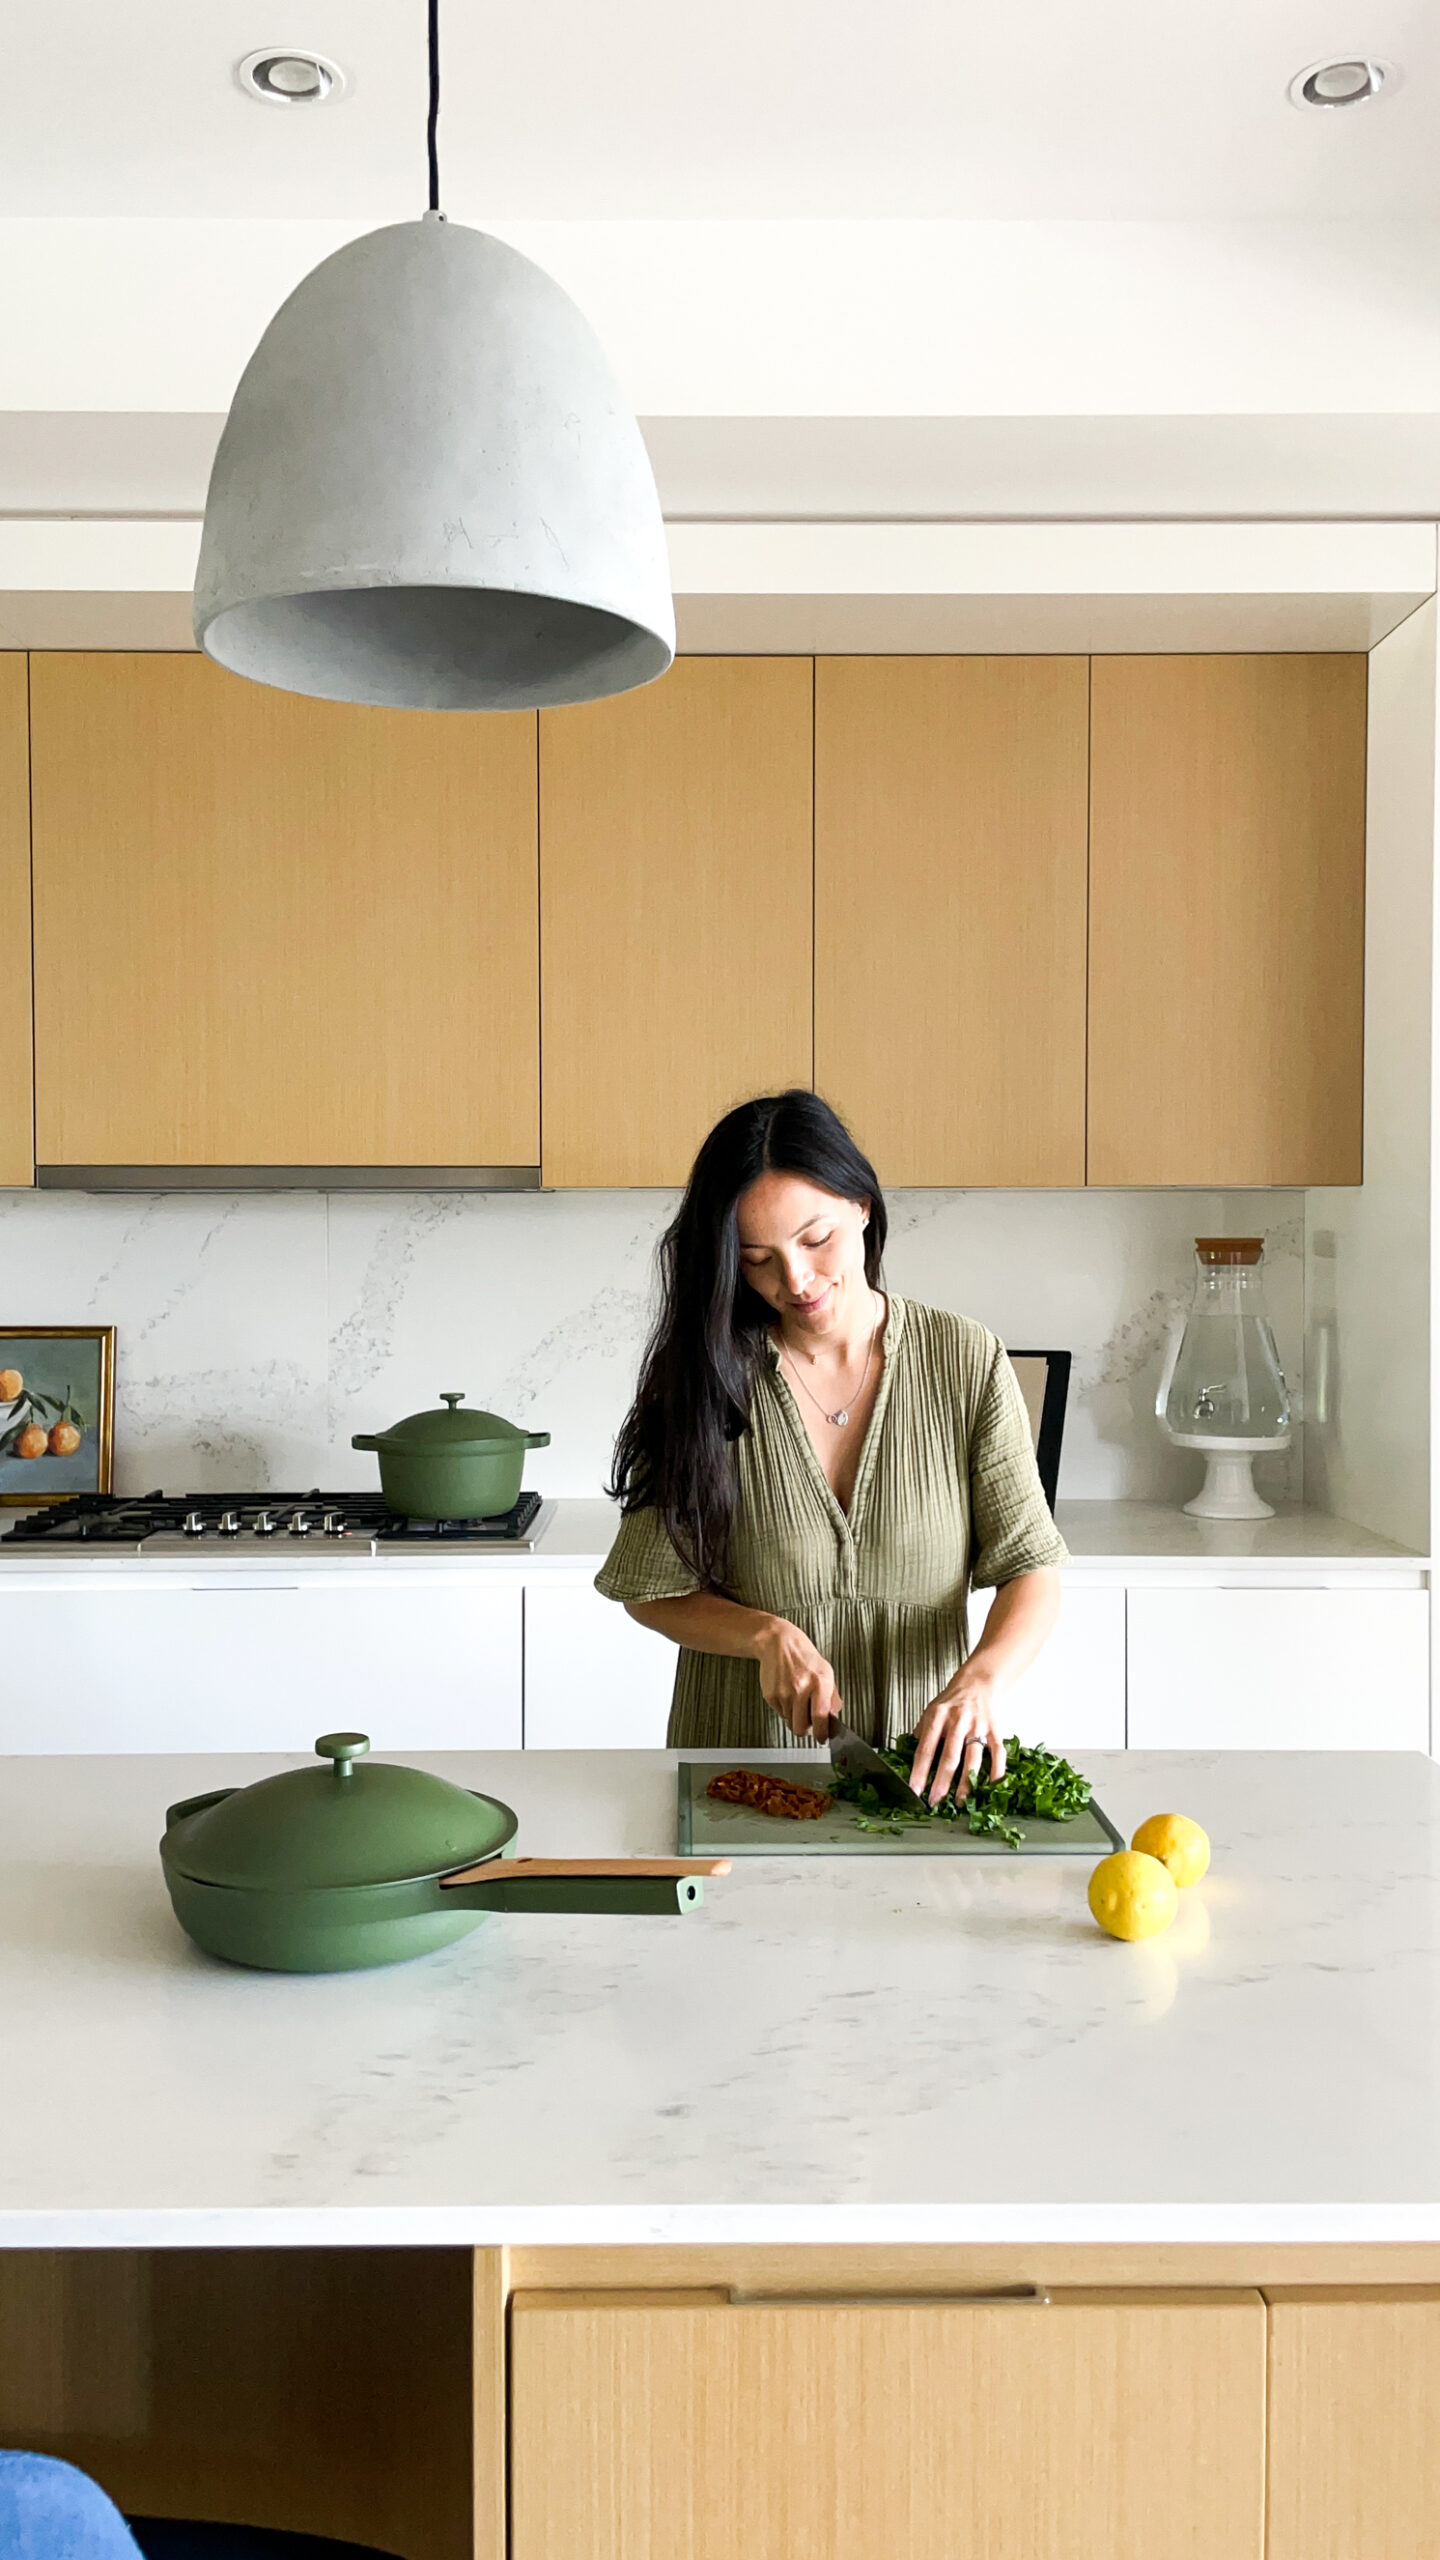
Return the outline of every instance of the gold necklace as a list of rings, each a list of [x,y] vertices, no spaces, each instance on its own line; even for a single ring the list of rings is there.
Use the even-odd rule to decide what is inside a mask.
[[[859,1402],[868,1383],[880,1321],[878,1315],[875,1320],[867,1349],[864,1370],[854,1395],[846,1399],[839,1408],[829,1411],[822,1407],[804,1381],[789,1354],[782,1337],[780,1343],[781,1358],[788,1362],[792,1375],[816,1411],[833,1427],[842,1428],[848,1425],[852,1407]]]

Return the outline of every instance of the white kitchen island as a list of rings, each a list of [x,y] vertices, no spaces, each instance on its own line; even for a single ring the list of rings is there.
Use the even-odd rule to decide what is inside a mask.
[[[446,1955],[350,1977],[283,1977],[228,1969],[195,1953],[172,1919],[155,1850],[167,1802],[284,1764],[251,1758],[13,1761],[0,1765],[0,2023],[8,2091],[0,2159],[0,2244],[427,2240],[447,2244],[675,2241],[1404,2241],[1440,2242],[1440,1769],[1405,1755],[1124,1755],[1087,1758],[1096,1793],[1126,1837],[1149,1812],[1186,1809],[1212,1832],[1215,1866],[1163,1939],[1129,1947],[1103,1938],[1087,1917],[1085,1859],[786,1858],[739,1860],[688,1919],[491,1918]],[[520,1855],[672,1853],[676,1761],[670,1754],[419,1755],[420,1764],[504,1798],[520,1815]]]
[[[1126,1835],[1150,1811],[1186,1809],[1211,1830],[1215,1863],[1166,1938],[1132,1947],[1101,1937],[1085,1912],[1086,1860],[786,1858],[739,1861],[690,1919],[492,1918],[443,1955],[369,1974],[301,1978],[238,1972],[197,1955],[172,1921],[154,1849],[169,1800],[268,1772],[273,1759],[19,1759],[0,1764],[0,2436],[69,2450],[131,2502],[358,2534],[413,2560],[636,2560],[651,2548],[710,2560],[734,2531],[765,2560],[881,2560],[883,2511],[918,2560],[952,2549],[906,2468],[904,2419],[936,2432],[954,2393],[982,2391],[997,2465],[997,2560],[1141,2560],[1164,2521],[1193,2560],[1392,2560],[1435,2462],[1426,2377],[1440,2382],[1440,1771],[1421,1756],[1122,1754],[1089,1762],[1097,1794]],[[515,1805],[528,1853],[657,1853],[673,1846],[674,1761],[662,1754],[513,1754],[426,1761]],[[817,2536],[852,2457],[813,2397],[864,2390],[876,2411],[872,2487],[827,2542]],[[1315,2501],[1361,2480],[1366,2540],[1314,2541]],[[942,2521],[970,2475],[933,2449],[926,2469]],[[713,2481],[741,2460],[748,2485],[721,2513]],[[797,2536],[791,2490],[814,2508]]]

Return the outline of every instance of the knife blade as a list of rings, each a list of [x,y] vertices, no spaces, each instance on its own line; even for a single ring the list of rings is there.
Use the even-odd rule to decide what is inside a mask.
[[[839,1718],[832,1718],[829,1745],[832,1764],[842,1769],[850,1777],[869,1781],[882,1802],[910,1812],[928,1813],[930,1809],[924,1800],[891,1768],[878,1751]]]

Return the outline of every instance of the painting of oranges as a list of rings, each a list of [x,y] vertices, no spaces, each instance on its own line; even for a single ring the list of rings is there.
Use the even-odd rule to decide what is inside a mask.
[[[114,1333],[111,1327],[0,1328],[0,1504],[11,1506],[50,1502],[81,1493],[108,1493],[111,1489]]]

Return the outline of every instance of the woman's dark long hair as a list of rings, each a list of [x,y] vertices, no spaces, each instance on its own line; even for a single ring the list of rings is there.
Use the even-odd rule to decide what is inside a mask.
[[[740,1196],[767,1171],[799,1176],[840,1198],[869,1204],[864,1267],[871,1288],[878,1284],[888,1223],[874,1169],[829,1104],[805,1088],[747,1101],[727,1114],[711,1131],[699,1151],[680,1208],[659,1245],[660,1309],[644,1355],[636,1397],[618,1436],[610,1491],[626,1510],[655,1507],[680,1557],[704,1585],[724,1587],[736,1488],[734,1444],[748,1425],[757,1365],[773,1311],[749,1284],[740,1265],[737,1208]]]

